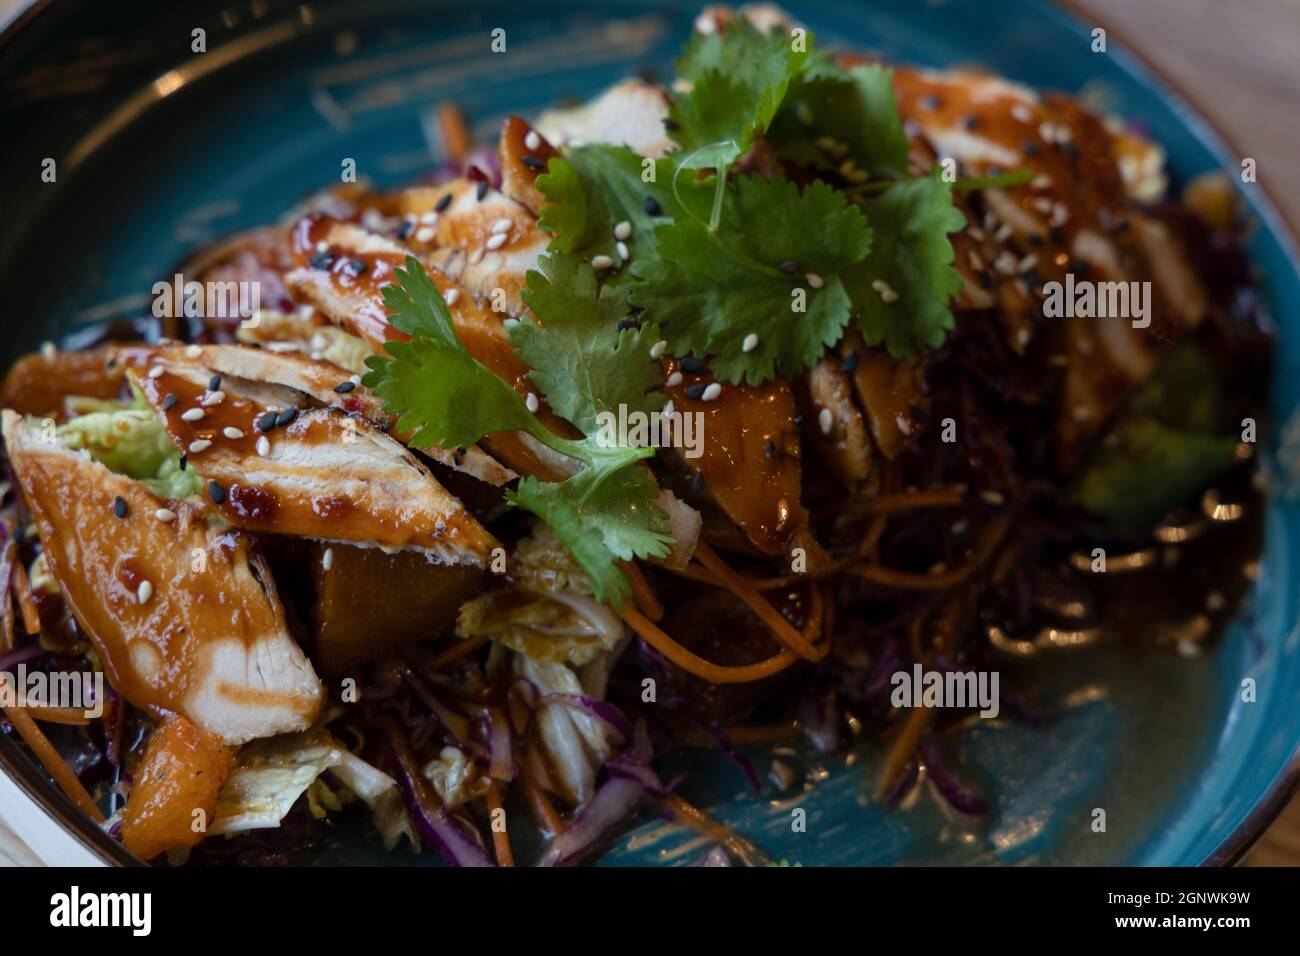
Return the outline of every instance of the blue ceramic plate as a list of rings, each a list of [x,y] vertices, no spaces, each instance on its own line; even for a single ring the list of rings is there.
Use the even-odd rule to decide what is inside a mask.
[[[590,95],[627,74],[647,69],[666,74],[690,27],[696,4],[627,2],[366,3],[132,4],[129,17],[108,4],[58,0],[33,6],[5,35],[0,55],[0,281],[5,303],[5,360],[49,338],[72,340],[89,323],[140,309],[154,280],[203,242],[272,220],[308,192],[336,181],[345,157],[379,185],[395,187],[439,159],[426,120],[438,102],[456,100],[485,140],[494,141],[502,118]],[[1044,663],[1039,695],[1070,702],[1047,730],[995,723],[965,733],[957,750],[964,771],[996,804],[990,828],[974,836],[950,827],[924,800],[911,812],[884,811],[867,800],[873,755],[863,750],[851,764],[819,767],[804,753],[789,757],[816,781],[795,797],[756,796],[732,764],[695,758],[685,793],[780,859],[803,864],[988,863],[1194,864],[1233,861],[1270,820],[1295,782],[1300,734],[1300,660],[1296,602],[1299,517],[1295,504],[1274,500],[1266,516],[1266,551],[1248,604],[1212,654],[1189,660],[1167,651],[1068,651]],[[824,45],[875,49],[889,58],[937,66],[974,62],[1030,85],[1091,93],[1122,118],[1139,121],[1166,148],[1175,182],[1216,167],[1236,172],[1241,161],[1179,95],[1164,86],[1111,34],[1108,54],[1090,52],[1090,25],[1036,0],[1000,0],[994,17],[983,0],[877,0],[871,3],[789,3]],[[1242,188],[1246,209],[1258,222],[1249,250],[1281,326],[1275,412],[1284,421],[1300,391],[1300,285],[1294,241],[1257,184]],[[691,862],[705,847],[696,834],[651,818],[604,856],[607,864]],[[17,762],[9,742],[0,740],[0,757],[55,816],[71,820],[65,805]],[[342,839],[321,850],[326,860],[375,861],[374,847],[360,839]],[[45,156],[59,159],[57,185],[40,185],[38,171]],[[489,53],[489,32],[506,30],[507,53]],[[192,30],[206,29],[208,53],[190,54]],[[1245,677],[1256,679],[1257,700],[1243,704],[1238,691]],[[1093,809],[1106,809],[1107,832],[1092,832]],[[807,810],[807,832],[792,832],[794,809]]]

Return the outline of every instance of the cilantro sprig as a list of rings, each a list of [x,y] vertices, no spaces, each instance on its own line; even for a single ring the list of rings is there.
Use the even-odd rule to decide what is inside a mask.
[[[641,462],[654,454],[654,448],[604,444],[593,430],[596,414],[621,396],[606,394],[610,369],[597,372],[598,362],[632,363],[602,357],[602,335],[581,330],[600,318],[593,277],[560,271],[565,266],[552,262],[552,276],[571,284],[568,292],[549,285],[545,293],[532,292],[536,309],[549,313],[561,304],[581,303],[582,313],[571,318],[568,327],[552,336],[534,323],[530,329],[518,324],[511,330],[538,371],[547,399],[567,404],[565,415],[587,433],[581,440],[561,438],[544,426],[512,387],[476,360],[458,339],[449,309],[421,263],[410,255],[382,294],[393,327],[412,337],[408,342],[386,342],[387,356],[369,356],[363,383],[383,401],[386,411],[399,417],[399,428],[412,431],[412,446],[462,447],[497,431],[522,431],[562,455],[576,460],[584,466],[567,480],[552,483],[526,477],[506,497],[512,504],[530,511],[550,525],[591,581],[596,598],[620,608],[631,587],[618,561],[666,555],[671,540],[667,515],[653,503],[659,491]],[[638,357],[644,352],[640,337],[620,338],[613,352]],[[548,277],[532,273],[529,278],[539,285]]]

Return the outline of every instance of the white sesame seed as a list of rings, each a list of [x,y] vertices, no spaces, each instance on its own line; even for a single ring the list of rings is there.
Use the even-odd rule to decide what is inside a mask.
[[[665,386],[671,388],[679,386],[683,380],[683,374],[679,371],[674,371],[669,375],[665,381]]]
[[[45,341],[41,347],[41,353],[47,361],[53,361],[58,352],[56,345],[51,341]]]
[[[1028,124],[1032,122],[1033,118],[1033,114],[1030,108],[1026,104],[1020,103],[1016,103],[1010,110],[1012,117],[1022,124]]]
[[[433,228],[425,226],[418,229],[415,234],[416,241],[422,243],[428,243],[434,238],[435,232]]]
[[[485,245],[488,250],[496,250],[502,247],[508,240],[508,236],[503,233],[497,233],[490,236]]]
[[[1003,224],[994,235],[995,242],[1006,242],[1013,235],[1013,231],[1010,225],[1006,224]]]
[[[722,394],[722,384],[715,382],[709,384],[705,389],[701,396],[703,401],[714,401]]]
[[[992,264],[995,270],[1006,275],[1011,275],[1015,274],[1019,262],[1014,255],[1009,252],[1003,251]]]
[[[626,240],[630,238],[632,234],[632,226],[629,221],[625,220],[615,225],[613,232],[614,236],[617,240]]]
[[[512,219],[506,218],[501,218],[494,222],[490,229],[490,234],[508,233],[513,225]]]
[[[1026,273],[1035,268],[1038,263],[1038,258],[1036,254],[1030,253],[1021,259],[1018,265],[1018,271],[1021,273]]]
[[[155,365],[150,368],[147,374],[150,379],[157,379],[163,374],[165,370],[163,366],[159,365]]]
[[[139,603],[143,604],[149,601],[153,593],[153,586],[149,580],[142,580],[137,589],[137,598]]]
[[[228,426],[223,429],[223,434],[226,438],[234,440],[242,439],[244,436],[244,431],[232,426]]]
[[[322,566],[323,570],[328,571],[332,567],[333,557],[333,552],[332,548],[327,548],[322,557]]]
[[[754,351],[757,347],[759,343],[759,339],[756,333],[750,332],[745,338],[742,343],[742,352],[747,353]]]
[[[1045,174],[1040,174],[1031,179],[1030,186],[1035,189],[1044,190],[1050,188],[1052,181],[1051,177]]]
[[[418,222],[424,226],[436,226],[439,220],[439,213],[436,211],[428,211],[420,216]]]
[[[446,291],[443,296],[445,303],[449,306],[454,306],[460,297],[460,290],[457,288],[453,288]]]
[[[211,446],[212,442],[207,439],[197,439],[189,444],[186,451],[190,454],[197,454],[206,450]]]
[[[328,243],[324,240],[319,240],[315,245],[315,251],[318,253],[324,253],[328,251],[329,247]]]
[[[907,420],[901,414],[896,416],[895,422],[898,429],[904,436],[910,435],[912,431],[911,427]]]
[[[199,404],[203,407],[211,407],[219,404],[224,401],[226,394],[221,390],[217,390],[210,393],[203,398]]]
[[[539,410],[540,404],[537,394],[529,392],[526,397],[525,402],[528,411],[535,414]]]
[[[813,289],[821,289],[824,285],[824,279],[819,275],[815,273],[805,273],[805,279]]]
[[[625,261],[630,258],[630,253],[628,247],[625,242],[619,240],[616,244],[616,250],[620,258]]]
[[[668,343],[664,340],[659,340],[650,348],[650,356],[656,359],[660,358],[665,353]]]
[[[541,146],[541,140],[539,134],[534,130],[529,130],[525,135],[524,140],[524,144],[527,149],[531,151],[535,151]]]
[[[591,262],[592,268],[598,271],[610,268],[614,263],[612,258],[606,255],[598,255],[592,258]]]
[[[818,414],[818,425],[822,434],[830,434],[834,424],[834,415],[830,409],[823,407]]]
[[[670,399],[665,404],[661,412],[661,417],[670,417],[675,410],[675,403]]]
[[[256,450],[259,455],[264,457],[268,455],[270,451],[270,443],[268,439],[264,434],[257,439],[256,446]]]
[[[176,513],[170,509],[163,507],[161,507],[155,510],[155,515],[156,519],[164,523],[173,521],[176,517]]]
[[[358,374],[352,374],[348,380],[353,383],[353,385],[361,385],[362,376]]]
[[[470,263],[476,265],[482,262],[485,255],[485,249],[479,248],[472,253],[469,258]]]
[[[199,421],[205,417],[205,411],[201,408],[191,408],[182,413],[181,417],[183,421],[194,422]]]
[[[187,347],[185,351],[185,356],[191,359],[195,359],[201,356],[202,350],[200,346],[192,344]]]

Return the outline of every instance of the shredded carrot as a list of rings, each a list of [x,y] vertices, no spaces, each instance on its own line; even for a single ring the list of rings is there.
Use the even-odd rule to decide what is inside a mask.
[[[466,657],[488,642],[490,638],[486,634],[462,640],[454,646],[438,654],[429,664],[427,670],[431,672],[437,672]]]
[[[663,605],[641,569],[634,561],[620,561],[620,567],[627,575],[631,584],[633,598],[638,608],[650,621],[657,622],[662,619],[665,610]]]
[[[14,620],[11,586],[12,582],[12,568],[16,563],[17,545],[11,538],[0,550],[0,651],[5,652],[12,651],[15,645],[13,630]]]
[[[504,826],[499,831],[495,825],[495,820],[499,815],[504,819],[502,801],[495,781],[489,781],[486,797],[489,810],[489,827],[491,831],[495,857],[498,865],[504,867],[514,867],[514,861],[508,834]]]
[[[463,114],[455,104],[448,102],[440,105],[438,111],[438,123],[448,158],[453,162],[460,163],[467,159],[473,148],[473,141],[466,124]]]
[[[825,642],[820,648],[816,648],[797,631],[770,602],[748,584],[716,555],[705,542],[699,541],[696,548],[695,558],[711,572],[766,624],[778,641],[805,659],[814,662],[823,659],[829,651],[829,642]],[[815,616],[820,617],[820,597],[814,589]]]
[[[21,612],[25,632],[29,635],[39,634],[41,630],[41,624],[27,572],[21,561],[15,561],[12,568],[13,580],[13,588],[18,598],[18,605]]]
[[[894,494],[880,494],[862,503],[866,512],[874,514],[890,513],[921,508],[937,508],[959,506],[964,502],[964,494],[956,490],[942,489],[936,490]]]
[[[30,708],[30,714],[35,720],[66,725],[86,725],[90,723],[90,719],[86,716],[84,711],[75,708],[53,707],[42,707]]]
[[[851,574],[882,585],[908,589],[946,589],[962,582],[984,564],[1006,531],[1010,520],[1009,516],[1002,516],[989,522],[982,532],[973,557],[963,565],[951,571],[939,574],[927,574],[901,571],[874,564],[859,565],[850,569]]]
[[[888,521],[888,516],[885,512],[876,515],[859,545],[858,551],[859,557],[875,557],[880,539],[883,537]]]
[[[766,860],[766,855],[753,844],[737,834],[728,827],[710,817],[675,793],[671,793],[661,801],[679,821],[692,827],[720,843],[743,861]]]
[[[876,790],[877,799],[882,799],[887,794],[898,775],[903,771],[914,752],[921,736],[933,713],[933,709],[928,707],[918,707],[910,712],[899,735],[895,739],[886,758]]]
[[[63,792],[85,813],[98,823],[104,822],[104,818],[97,805],[63,758],[36,724],[24,707],[14,706],[2,708],[19,733]],[[0,675],[0,685],[8,682]]]
[[[765,678],[786,668],[800,658],[791,651],[784,649],[772,657],[754,664],[739,666],[725,666],[712,663],[696,655],[675,641],[656,625],[629,606],[624,607],[623,618],[643,639],[677,666],[690,673],[715,684],[747,683]]]
[[[520,761],[520,780],[525,797],[537,824],[551,836],[561,833],[565,828],[564,820],[555,809],[550,800],[527,766],[526,761]]]

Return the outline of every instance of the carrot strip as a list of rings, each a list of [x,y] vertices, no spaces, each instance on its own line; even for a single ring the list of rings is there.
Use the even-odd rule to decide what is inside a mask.
[[[461,163],[469,156],[473,148],[473,142],[461,110],[453,103],[448,102],[440,105],[438,109],[438,122],[447,155],[452,162]]]
[[[43,707],[30,708],[30,714],[35,720],[65,725],[86,725],[90,723],[90,719],[86,717],[84,712],[75,708],[53,707]]]
[[[558,813],[524,761],[520,761],[520,780],[525,798],[538,825],[551,836],[561,833],[565,828],[564,820]]]
[[[898,736],[894,741],[886,758],[876,790],[877,800],[882,799],[888,792],[894,780],[903,769],[914,752],[921,736],[933,713],[933,708],[921,707],[912,710]]]
[[[15,561],[12,570],[12,576],[13,588],[18,598],[18,605],[21,612],[25,632],[29,635],[39,634],[41,630],[41,624],[27,572],[21,561]]]
[[[428,665],[427,670],[431,672],[437,672],[468,656],[490,640],[488,635],[480,635],[475,637],[464,639],[458,644],[438,654]]]
[[[104,823],[104,818],[95,802],[68,765],[36,724],[25,708],[16,706],[2,708],[22,738],[32,750],[59,787],[80,809],[98,823]],[[7,684],[6,678],[0,677],[0,684]]]
[[[487,790],[487,802],[489,809],[489,828],[492,834],[494,852],[498,866],[511,867],[515,866],[508,833],[504,827],[499,831],[495,827],[494,823],[499,811],[503,811],[502,801],[495,781],[490,781]]]
[[[620,561],[620,567],[627,575],[631,585],[633,598],[637,606],[646,617],[653,622],[657,622],[662,619],[665,610],[663,605],[641,569],[634,561]]]
[[[677,666],[714,684],[747,683],[765,678],[786,668],[800,658],[791,651],[784,649],[772,657],[754,664],[739,666],[725,666],[712,663],[696,655],[675,641],[657,626],[628,605],[624,607],[623,618],[643,639]]]
[[[829,651],[829,641],[820,648],[813,647],[780,613],[770,602],[748,584],[716,555],[702,539],[697,545],[694,557],[743,602],[760,617],[780,642],[803,658],[814,662],[823,659]],[[821,601],[818,597],[813,600],[819,606]],[[821,616],[819,607],[816,616]]]

